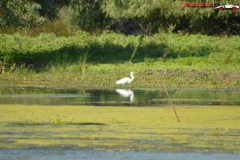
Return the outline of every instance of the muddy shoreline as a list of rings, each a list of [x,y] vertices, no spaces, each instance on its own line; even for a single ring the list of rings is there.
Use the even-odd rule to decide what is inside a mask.
[[[125,85],[124,88],[162,88],[164,83],[166,88],[213,88],[236,89],[240,89],[240,71],[233,70],[229,71],[221,71],[217,69],[205,70],[201,70],[203,71],[193,69],[188,71],[179,69],[171,70],[160,70],[148,69],[141,72],[135,73],[135,78],[133,82],[129,85]],[[90,72],[83,76],[80,76],[77,74],[68,73],[59,75],[59,74],[40,73],[38,74],[16,74],[2,75],[0,78],[0,87],[5,87],[16,86],[25,87],[32,86],[36,87],[61,88],[77,88],[81,89],[88,88],[117,88],[121,86],[115,84],[116,80],[117,80],[123,77],[117,73],[100,73]]]

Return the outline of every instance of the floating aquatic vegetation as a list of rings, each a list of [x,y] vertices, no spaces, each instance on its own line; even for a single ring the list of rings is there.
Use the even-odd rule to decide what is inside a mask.
[[[240,142],[239,137],[240,133],[239,124],[239,120],[240,108],[233,106],[218,106],[220,107],[205,106],[177,107],[178,114],[181,119],[180,123],[176,121],[176,117],[170,107],[115,107],[72,106],[43,106],[33,105],[29,106],[19,105],[0,105],[0,148],[50,148],[87,149],[104,150],[111,151],[115,150],[122,151],[157,151],[180,152],[217,152],[240,153]]]

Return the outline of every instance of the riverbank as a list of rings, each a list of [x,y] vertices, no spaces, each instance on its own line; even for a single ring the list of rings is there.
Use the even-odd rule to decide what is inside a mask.
[[[58,37],[53,34],[41,34],[37,37],[33,37],[17,34],[12,35],[0,34],[0,39],[2,43],[0,45],[0,86],[30,86],[53,87],[76,88],[118,88],[115,83],[118,79],[129,76],[130,71],[136,72],[134,81],[131,84],[123,87],[136,88],[162,88],[162,81],[167,88],[240,88],[240,53],[239,36],[223,37],[217,37],[201,35],[186,35],[161,33],[153,36],[125,36],[121,34],[111,33],[103,33],[97,36],[80,31],[75,36],[65,37]]]
[[[236,89],[240,89],[240,71],[234,70],[220,70],[216,69],[202,70],[191,69],[189,70],[175,69],[173,70],[161,68],[157,69],[150,69],[152,68],[144,69],[140,64],[135,67],[129,71],[136,71],[133,82],[124,86],[120,85],[115,85],[116,81],[124,77],[130,77],[129,73],[124,68],[123,71],[119,69],[115,72],[111,68],[120,68],[125,65],[109,65],[105,69],[105,71],[101,71],[95,70],[96,66],[90,66],[88,70],[85,72],[84,76],[80,74],[72,72],[67,72],[63,74],[40,73],[28,74],[30,73],[16,74],[5,74],[0,77],[0,87],[14,87],[18,86],[27,87],[62,88],[67,88],[84,89],[89,88],[93,89],[108,88],[117,88],[121,87],[126,88],[163,88],[163,83],[166,88],[193,88]]]

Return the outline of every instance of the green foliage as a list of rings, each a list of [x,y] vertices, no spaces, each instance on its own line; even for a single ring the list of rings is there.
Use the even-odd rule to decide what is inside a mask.
[[[134,58],[138,48],[141,44],[143,40],[144,36],[145,35],[140,35],[139,38],[138,43],[134,45],[134,49],[130,59],[129,62],[132,62],[133,57]]]
[[[72,23],[73,24],[77,25],[81,28],[80,29],[87,31],[94,31],[96,34],[97,30],[101,30],[108,25],[109,22],[110,24],[110,20],[102,10],[101,7],[103,0],[82,0],[80,1],[76,0],[72,0],[71,4],[70,13],[70,20]]]
[[[14,31],[11,27],[17,28],[20,27],[26,27],[38,33],[45,31],[37,28],[49,20],[52,21],[59,18],[60,9],[65,8],[65,12],[67,16],[67,21],[70,21],[72,25],[77,25],[82,30],[97,34],[107,29],[114,30],[116,29],[115,23],[120,20],[127,19],[133,19],[140,23],[140,25],[146,33],[150,34],[154,33],[172,32],[176,33],[180,32],[183,34],[187,33],[215,35],[216,34],[226,35],[233,34],[240,34],[240,30],[239,26],[240,22],[240,9],[233,11],[219,11],[213,10],[211,6],[206,8],[198,7],[183,7],[181,10],[178,6],[184,2],[183,0],[160,0],[156,1],[142,0],[135,1],[119,0],[62,0],[58,1],[54,0],[36,0],[32,1],[26,0],[2,0],[0,3],[0,26],[1,26],[6,28],[1,28],[2,32],[8,29]],[[228,3],[224,0],[218,1],[211,0],[210,2],[215,4],[219,3],[224,4]],[[238,0],[231,0],[229,3],[240,5]],[[67,28],[65,32],[71,34],[67,30],[70,30],[66,24],[65,28]],[[196,0],[193,2],[201,2],[200,0]],[[51,26],[47,23],[47,27],[51,28]],[[26,29],[26,33],[30,32]]]
[[[43,25],[35,27],[34,30],[28,29],[27,30],[27,34],[26,32],[24,32],[26,29],[22,30],[16,30],[18,31],[16,32],[22,33],[22,31],[25,33],[22,34],[26,34],[30,36],[37,36],[41,33],[51,33],[56,35],[57,36],[63,36],[67,37],[75,35],[78,29],[78,27],[77,26],[73,26],[69,23],[67,18],[63,15],[61,15],[61,18],[53,21],[48,21]]]
[[[102,6],[102,8],[106,13],[109,17],[116,19],[123,18],[132,18],[136,19],[143,25],[146,30],[150,30],[153,34],[154,33],[161,31],[165,32],[169,30],[169,26],[174,26],[174,32],[184,30],[191,33],[216,34],[227,34],[231,33],[236,34],[240,34],[239,23],[240,23],[239,10],[235,11],[214,11],[211,7],[207,8],[195,7],[183,7],[181,10],[178,6],[184,2],[180,0],[170,0],[168,1],[164,0],[152,1],[142,0],[136,1],[114,0],[105,0]],[[215,3],[226,4],[225,0],[219,1],[209,1]],[[239,5],[239,1],[234,0],[230,3]],[[194,2],[200,2],[199,0]]]
[[[35,2],[41,5],[41,9],[39,10],[39,14],[44,17],[46,17],[50,20],[54,20],[58,18],[59,18],[59,13],[60,9],[62,9],[64,7],[69,5],[71,1],[72,0],[35,0]]]
[[[58,18],[58,13],[60,9],[64,6],[68,5],[70,2],[70,0],[63,0],[59,1],[51,0],[37,0],[33,1],[25,0],[2,0],[0,3],[0,26],[4,26],[25,27],[34,27],[41,24],[45,23],[47,19],[52,20]]]
[[[41,9],[41,5],[37,3],[33,3],[27,0],[13,0],[15,1],[9,0],[5,0],[0,2],[0,11],[1,9],[0,16],[0,25],[3,26],[12,26],[10,25],[17,26],[26,26],[30,27],[30,26],[38,24],[42,24],[46,19],[42,17],[38,14],[38,10]]]
[[[117,70],[121,71],[136,70],[141,70],[142,67],[152,67],[155,69],[165,67],[169,69],[174,69],[178,68],[185,69],[195,68],[202,69],[208,69],[210,64],[212,68],[224,68],[240,70],[239,61],[240,63],[240,49],[238,36],[226,37],[213,37],[199,34],[195,35],[167,34],[157,34],[151,37],[145,36],[126,36],[119,34],[105,32],[98,36],[92,36],[84,32],[77,32],[75,36],[69,37],[58,37],[53,34],[41,34],[36,37],[23,36],[19,34],[12,35],[0,34],[0,51],[1,73],[6,73],[23,72],[27,73],[36,72],[42,72],[57,73],[63,75],[67,73],[77,73],[81,76],[86,76],[91,68],[100,64],[121,64],[126,65],[124,69],[116,65],[116,67],[104,67],[96,71],[100,73]],[[138,66],[132,69],[131,66]]]

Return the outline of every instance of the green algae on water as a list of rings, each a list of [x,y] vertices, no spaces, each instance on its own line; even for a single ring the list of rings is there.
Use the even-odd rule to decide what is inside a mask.
[[[196,106],[186,107],[176,107],[181,122],[177,122],[176,118],[171,107],[105,107],[83,106],[42,106],[34,105],[30,106],[18,105],[0,105],[0,148],[55,148],[86,149],[90,148],[98,150],[104,150],[111,151],[115,150],[122,151],[134,151],[138,150],[149,151],[189,152],[217,152],[240,153],[240,141],[238,137],[240,136],[240,108],[236,106],[224,106],[216,107],[208,106],[200,107]]]

